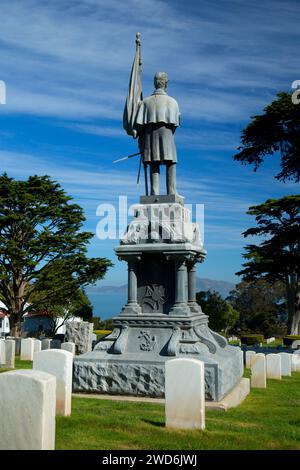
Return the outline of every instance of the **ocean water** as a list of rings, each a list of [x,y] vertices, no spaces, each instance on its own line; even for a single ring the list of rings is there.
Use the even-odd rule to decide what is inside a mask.
[[[94,309],[93,316],[98,317],[104,320],[115,316],[120,313],[122,308],[127,300],[127,293],[121,293],[117,292],[117,293],[110,292],[106,293],[99,292],[88,292],[88,296],[92,304]]]

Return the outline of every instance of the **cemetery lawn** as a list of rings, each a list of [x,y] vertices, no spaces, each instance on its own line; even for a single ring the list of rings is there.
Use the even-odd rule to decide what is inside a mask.
[[[135,449],[188,450],[209,450],[300,449],[300,373],[293,373],[291,377],[284,377],[281,381],[273,380],[268,380],[267,389],[252,389],[246,400],[237,408],[228,411],[206,410],[206,431],[197,431],[171,430],[164,427],[164,406],[160,404],[133,402],[122,402],[89,398],[73,397],[71,417],[57,417],[56,442],[56,449],[115,450]],[[249,377],[249,370],[244,374]]]
[[[160,404],[133,402],[120,402],[116,401],[77,397],[73,395],[72,406],[72,417],[56,417],[56,449],[85,450],[123,450],[127,449],[164,450],[259,450],[300,449],[300,373],[293,372],[291,377],[285,377],[280,381],[267,379],[267,389],[252,389],[250,394],[239,407],[228,411],[206,410],[206,431],[197,431],[171,430],[164,427],[164,406]],[[32,368],[32,361],[22,361],[16,356],[16,368]],[[250,371],[245,369],[245,376],[249,377]]]
[[[23,360],[21,361],[19,356],[16,356],[15,361],[15,368],[18,369],[31,369],[32,367],[32,361],[25,361]],[[13,369],[10,369],[0,368],[0,373],[3,372],[7,371],[11,371]]]

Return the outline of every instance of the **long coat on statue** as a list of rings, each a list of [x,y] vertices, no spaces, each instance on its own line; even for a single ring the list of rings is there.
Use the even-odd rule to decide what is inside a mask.
[[[136,120],[139,136],[139,143],[144,163],[151,162],[155,162],[166,163],[170,162],[177,163],[177,157],[176,148],[174,140],[174,133],[176,129],[180,124],[178,103],[162,89],[156,89],[152,95],[141,102],[139,107]]]

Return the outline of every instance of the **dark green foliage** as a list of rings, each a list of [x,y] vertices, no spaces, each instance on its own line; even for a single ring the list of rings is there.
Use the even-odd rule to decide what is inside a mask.
[[[96,281],[104,276],[111,262],[104,258],[90,258],[86,256],[87,246],[94,234],[90,232],[82,231],[82,226],[85,219],[82,208],[76,204],[72,203],[72,198],[67,195],[57,182],[51,180],[49,176],[31,176],[25,181],[16,181],[5,174],[0,177],[0,296],[10,316],[11,326],[18,330],[23,313],[30,309],[34,310],[39,309],[46,304],[63,305],[78,289]]]
[[[265,337],[284,334],[286,333],[286,323],[287,319],[285,297],[285,285],[279,281],[272,283],[264,279],[259,279],[252,281],[243,281],[236,285],[235,290],[231,291],[227,300],[239,311],[240,315],[235,328],[235,333],[247,332],[256,332],[263,333]]]
[[[108,319],[106,320],[100,321],[99,326],[101,327],[98,329],[107,330],[113,330],[113,321],[112,319]]]
[[[244,269],[236,274],[242,275],[244,280],[251,281],[264,278],[272,282],[279,281],[285,284],[286,292],[285,296],[288,314],[288,332],[294,334],[298,334],[300,326],[300,195],[292,195],[275,200],[268,200],[261,205],[250,207],[248,214],[255,216],[257,226],[249,229],[244,233],[244,237],[251,236],[262,236],[264,240],[260,245],[251,244],[246,246],[246,249]]]
[[[100,324],[101,318],[99,317],[93,317],[92,316],[91,321],[93,324],[93,330],[98,330],[102,328],[100,328]]]
[[[47,312],[51,330],[47,334],[52,337],[56,334],[58,329],[68,320],[73,317],[81,317],[85,321],[90,321],[93,313],[93,308],[91,303],[83,289],[77,289],[67,298],[58,297],[57,301],[54,299],[44,301],[39,304],[43,311]]]
[[[293,345],[291,344],[295,341],[298,340],[300,341],[300,335],[287,335],[283,337],[283,344],[287,346]]]
[[[101,320],[101,318],[99,317],[94,317],[90,320],[93,322],[94,326],[93,330],[113,330],[113,320],[111,319]]]
[[[86,292],[82,289],[78,289],[75,296],[74,296],[73,300],[70,311],[71,309],[72,316],[80,317],[85,321],[91,321],[93,314],[93,307],[91,302],[85,293]]]
[[[233,308],[232,305],[222,298],[220,294],[215,291],[201,291],[196,294],[196,298],[197,302],[201,307],[204,313],[209,316],[209,327],[214,330],[219,331],[223,330],[227,332],[234,326],[237,321],[239,315],[238,311]]]
[[[264,336],[260,334],[244,334],[242,335],[241,336],[241,343],[245,345],[256,345],[262,343],[264,339]]]
[[[264,109],[264,114],[252,117],[252,120],[243,131],[241,139],[241,145],[238,149],[239,153],[234,156],[234,159],[244,164],[253,164],[255,172],[262,163],[266,156],[279,153],[281,157],[281,171],[275,178],[285,181],[292,180],[296,182],[300,181],[300,105],[292,104],[291,93],[282,92],[277,95],[277,99]]]

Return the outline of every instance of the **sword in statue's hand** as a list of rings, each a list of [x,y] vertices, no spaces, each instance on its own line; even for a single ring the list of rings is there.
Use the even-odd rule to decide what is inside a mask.
[[[123,157],[113,161],[112,163],[115,163],[126,160],[133,157],[141,154],[141,152],[136,152],[138,153],[135,153],[131,155]]]
[[[113,161],[113,163],[117,163],[121,161],[123,161],[138,155],[141,155],[141,152],[140,152],[133,154]],[[141,168],[142,158],[140,158],[138,173],[137,178],[137,184],[139,184],[140,178]]]

